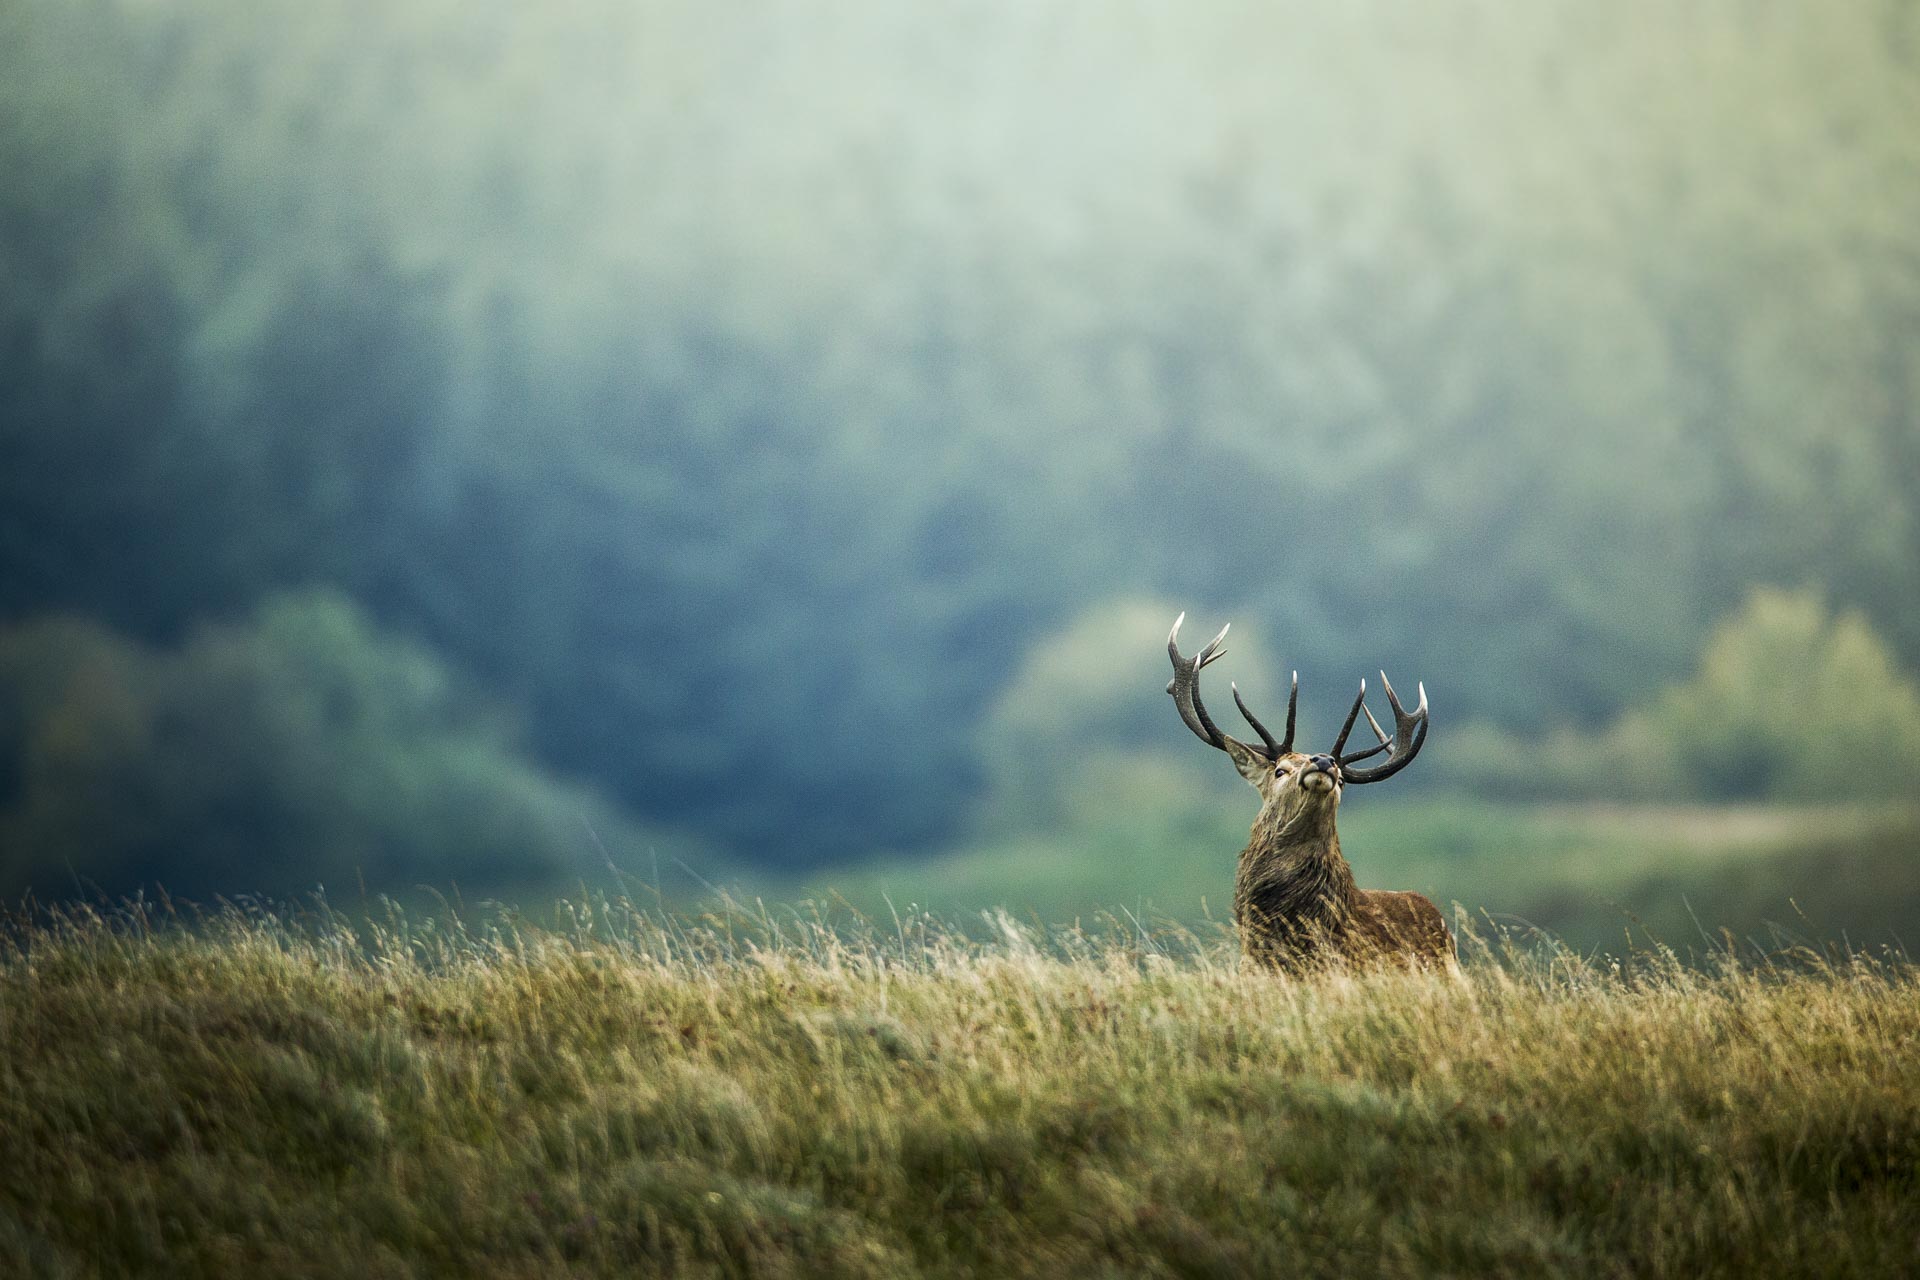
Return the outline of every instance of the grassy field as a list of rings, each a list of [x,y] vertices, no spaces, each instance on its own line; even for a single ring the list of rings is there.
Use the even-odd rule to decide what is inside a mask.
[[[1920,973],[1897,959],[1800,953],[1687,968],[1647,955],[1619,964],[1475,941],[1461,976],[1382,973],[1291,981],[1240,972],[1217,932],[1033,933],[1000,916],[993,938],[969,940],[915,916],[863,934],[821,928],[796,912],[717,909],[690,923],[603,902],[564,908],[559,922],[353,924],[329,914],[290,922],[239,910],[183,925],[134,909],[13,924],[0,963],[0,1275],[613,1275],[815,1276],[1896,1275],[1920,1251]]]
[[[1920,813],[1889,807],[1803,808],[1772,806],[1518,806],[1447,797],[1379,801],[1370,797],[1343,808],[1340,824],[1344,849],[1365,887],[1413,889],[1500,925],[1539,928],[1582,952],[1665,944],[1681,951],[1714,949],[1724,931],[1769,945],[1785,941],[1920,942]],[[1252,801],[1195,806],[1155,794],[1113,819],[1088,821],[1069,831],[985,839],[943,858],[855,864],[788,880],[764,876],[733,881],[744,896],[773,900],[832,899],[883,919],[894,909],[925,908],[954,919],[1003,906],[1025,920],[1054,924],[1115,912],[1194,923],[1228,916],[1235,859],[1246,840]]]

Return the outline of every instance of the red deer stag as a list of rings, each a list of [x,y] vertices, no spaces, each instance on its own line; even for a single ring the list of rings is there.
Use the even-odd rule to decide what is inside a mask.
[[[1229,754],[1240,774],[1261,794],[1262,807],[1238,864],[1233,912],[1246,957],[1266,967],[1297,971],[1322,963],[1453,963],[1453,940],[1438,908],[1421,893],[1359,890],[1336,835],[1336,812],[1345,786],[1383,781],[1409,764],[1426,740],[1429,716],[1423,684],[1415,711],[1406,712],[1381,673],[1397,727],[1391,740],[1365,706],[1365,680],[1329,753],[1309,755],[1293,751],[1299,682],[1295,673],[1283,740],[1276,742],[1233,688],[1235,704],[1264,745],[1253,747],[1221,732],[1199,700],[1198,672],[1221,656],[1226,627],[1191,659],[1182,657],[1176,640],[1185,613],[1175,621],[1167,646],[1175,674],[1168,686],[1183,721],[1202,741]],[[1362,712],[1380,745],[1343,755],[1350,732]],[[1360,762],[1385,752],[1384,762],[1359,768]]]

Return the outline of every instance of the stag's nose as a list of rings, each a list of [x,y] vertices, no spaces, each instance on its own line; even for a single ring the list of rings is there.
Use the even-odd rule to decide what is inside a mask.
[[[1336,772],[1336,761],[1332,756],[1322,754],[1309,757],[1309,768],[1314,770],[1332,773]]]

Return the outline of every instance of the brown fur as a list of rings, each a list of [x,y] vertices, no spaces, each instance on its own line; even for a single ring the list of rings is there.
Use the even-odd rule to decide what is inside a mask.
[[[1414,892],[1360,890],[1340,847],[1335,821],[1343,785],[1319,792],[1302,785],[1307,757],[1292,752],[1273,763],[1228,738],[1237,768],[1262,793],[1263,807],[1240,858],[1235,890],[1235,920],[1246,956],[1257,965],[1294,972],[1327,964],[1454,965],[1455,946],[1441,912],[1429,898]]]

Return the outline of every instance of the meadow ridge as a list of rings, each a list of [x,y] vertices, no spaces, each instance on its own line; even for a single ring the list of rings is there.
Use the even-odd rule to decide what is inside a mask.
[[[1461,974],[1384,972],[1286,980],[1240,970],[1225,934],[1125,926],[1035,933],[998,914],[972,937],[920,916],[869,924],[724,902],[700,917],[669,917],[606,899],[563,905],[543,927],[516,915],[358,922],[319,908],[281,916],[247,905],[180,917],[139,903],[13,921],[0,965],[0,1273],[26,1275],[1151,1275],[1889,1275],[1910,1266],[1920,1243],[1920,976],[1898,955],[1798,951],[1685,966],[1655,952],[1613,961],[1468,936]]]
[[[1710,952],[1723,942],[1722,930],[1766,948],[1801,942],[1907,949],[1920,935],[1920,812],[1903,805],[1790,806],[1773,804],[1516,804],[1441,793],[1345,805],[1340,816],[1343,849],[1364,888],[1410,888],[1507,928],[1539,928],[1581,953],[1667,946],[1684,954]],[[1185,794],[1149,780],[1128,779],[1132,791],[1062,830],[980,838],[939,857],[882,859],[794,877],[750,873],[719,879],[739,895],[781,901],[827,896],[884,919],[892,906],[925,908],[946,919],[972,919],[999,904],[1019,903],[1021,919],[1049,925],[1124,909],[1142,918],[1164,916],[1201,928],[1229,913],[1234,859],[1245,842],[1253,805],[1237,784],[1220,799]],[[686,889],[704,893],[707,886],[683,879]]]

